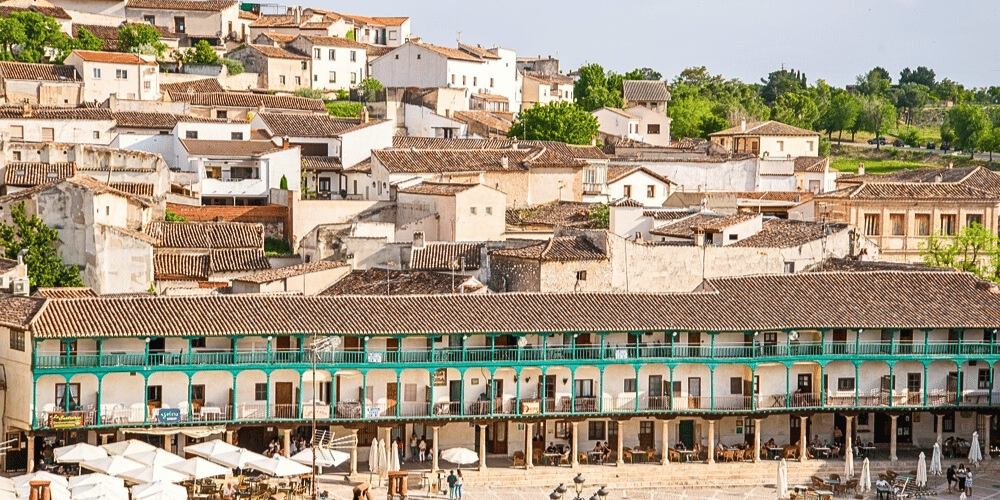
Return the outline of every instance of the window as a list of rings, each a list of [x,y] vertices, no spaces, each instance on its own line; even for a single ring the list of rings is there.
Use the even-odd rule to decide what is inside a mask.
[[[10,128],[10,135],[11,139],[22,140],[24,136],[23,126],[19,125],[11,125]]]
[[[626,378],[623,382],[623,392],[637,392],[637,378]]]
[[[22,159],[22,153],[19,151],[13,151],[13,157],[14,161],[21,161]]]
[[[982,368],[978,370],[978,389],[990,389],[990,369],[986,368]]]
[[[351,84],[353,84],[357,83],[357,74],[356,72],[352,72],[351,75]]]
[[[417,384],[413,383],[404,384],[404,401],[409,402],[417,402]]]
[[[286,81],[286,79],[285,75],[279,75],[279,84],[284,85],[285,85]]]
[[[119,80],[123,80],[128,79],[128,70],[126,69],[116,69],[116,79]]]
[[[743,390],[743,381],[742,377],[730,377],[730,393],[734,395],[742,394]]]
[[[226,110],[217,110],[216,113],[216,118],[223,119],[227,119],[228,117],[228,111]]]
[[[100,79],[101,77],[101,68],[93,68],[93,78],[96,79]]]
[[[194,348],[206,348],[206,338],[204,337],[198,337],[191,340],[191,347]]]
[[[299,76],[295,76],[295,85],[297,86],[301,86],[301,77]]]
[[[453,73],[451,76],[451,83],[454,84],[456,83],[456,77]]]
[[[20,351],[25,351],[25,335],[24,331],[14,330],[10,330],[10,349]]]
[[[922,388],[921,381],[921,373],[907,373],[907,388],[908,392],[915,393],[920,393]]]
[[[971,226],[974,224],[982,225],[982,214],[966,214],[966,226]]]
[[[942,432],[947,433],[955,431],[955,412],[949,412],[945,413],[942,419]],[[933,424],[933,432],[938,432],[937,425],[937,418],[932,418]]]
[[[203,405],[205,398],[205,393],[206,393],[204,384],[197,384],[191,386],[190,400],[193,402],[199,402]]]
[[[144,91],[145,90],[150,90],[151,88],[151,81],[147,81],[149,80],[143,82]]]
[[[100,139],[100,131],[94,131],[93,134],[93,138],[96,139]]]
[[[784,272],[790,274],[795,272],[795,263],[793,262],[784,262]]]
[[[55,403],[57,407],[62,408],[68,407],[72,409],[80,404],[80,383],[75,383],[69,384],[69,395],[68,402],[66,396],[67,384],[63,383],[60,383],[55,385],[56,393]]]
[[[323,177],[318,179],[318,190],[322,192],[326,192],[330,191],[331,180],[327,177]]]
[[[349,60],[352,62],[356,62],[357,58],[356,57],[356,51],[352,50],[351,52],[350,50],[350,56]]]
[[[486,208],[485,206],[485,214],[488,215],[492,215],[492,207],[487,206]]]
[[[174,17],[175,29],[173,30],[177,33],[184,33],[186,28],[185,23],[185,17]]]
[[[880,235],[880,214],[865,214],[865,235],[870,236],[876,236]]]
[[[941,232],[946,235],[952,235],[956,232],[957,219],[957,215],[951,214],[941,215]]]
[[[838,378],[837,383],[837,387],[838,391],[855,391],[855,378],[851,377],[846,377],[844,378]]]
[[[51,142],[55,140],[54,135],[54,128],[44,128],[44,126],[41,130],[42,136],[43,141]]]
[[[462,82],[463,85],[466,85],[467,83],[467,76],[465,75],[463,75]]]
[[[889,218],[891,234],[894,236],[901,236],[905,235],[905,214],[890,214]]]
[[[144,15],[143,18],[144,22],[145,22],[151,25],[155,25],[155,16],[151,15]]]
[[[254,391],[255,393],[255,401],[267,401],[268,395],[268,387],[266,383],[256,383]]]
[[[419,60],[422,59],[422,54],[420,54],[418,53],[416,58]]]
[[[328,52],[328,59],[332,61],[336,61],[336,50],[334,49],[329,49]]]
[[[473,78],[473,86],[474,86],[478,85],[478,78],[479,77],[475,76]]]
[[[916,214],[914,217],[914,228],[916,235],[921,236],[926,236],[931,234],[931,218],[930,214]]]
[[[627,185],[623,186],[623,196],[629,198],[631,197],[632,190],[632,186],[630,185]]]
[[[655,185],[648,185],[647,188],[647,198],[651,198],[655,197],[656,188]]]
[[[590,421],[588,424],[588,439],[602,441],[606,439],[606,422],[602,421]]]
[[[476,215],[477,211],[476,212],[476,207],[470,207],[470,215]]]
[[[489,85],[491,88],[494,87],[494,78],[490,78],[490,83]]]
[[[301,64],[301,68],[302,70],[306,70],[308,68],[307,63],[308,62],[302,61]]]
[[[321,60],[321,49],[317,48],[314,48],[313,52],[314,54],[314,59]]]
[[[198,132],[193,130],[189,130],[185,132],[185,135],[186,139],[198,139]]]
[[[765,332],[764,337],[764,345],[777,345],[777,332]]]
[[[647,134],[653,135],[657,135],[660,134],[660,124],[647,124]]]
[[[147,386],[147,402],[155,402],[157,403],[162,402],[162,386],[159,385]]]
[[[336,72],[332,71],[330,71],[328,76],[329,80],[329,83],[336,83]]]
[[[243,140],[244,136],[243,137],[243,132],[232,132],[231,135],[231,140]]]
[[[777,151],[782,152],[780,151],[784,151],[784,141],[776,141],[777,147]]]
[[[587,281],[587,271],[585,270],[581,270],[576,272],[576,280],[579,281]]]
[[[811,152],[814,150],[814,141],[807,141],[807,150]]]

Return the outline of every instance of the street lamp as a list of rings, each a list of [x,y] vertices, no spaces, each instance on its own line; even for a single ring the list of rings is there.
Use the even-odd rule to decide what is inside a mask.
[[[316,461],[317,445],[316,441],[317,425],[316,400],[317,400],[317,378],[316,374],[318,358],[322,352],[330,352],[340,345],[342,339],[337,336],[330,336],[326,337],[314,337],[313,341],[309,349],[312,354],[312,429],[311,431],[313,444],[311,448],[312,452],[311,493],[312,500],[317,500],[318,496],[316,473]]]
[[[561,482],[558,486],[549,496],[551,500],[561,500],[563,496],[567,490]]]
[[[582,477],[582,473],[578,473],[573,479],[574,485],[576,492],[576,496],[574,500],[584,500],[581,495],[584,487],[585,479]]]
[[[596,495],[599,499],[600,500],[606,500],[609,493],[606,489],[606,485],[602,485],[602,487],[597,491]]]

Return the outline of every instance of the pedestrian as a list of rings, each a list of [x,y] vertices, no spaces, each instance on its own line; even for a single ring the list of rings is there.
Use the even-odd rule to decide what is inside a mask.
[[[421,438],[418,445],[419,453],[419,460],[422,462],[426,461],[427,457],[426,452],[427,448],[427,444],[425,438]]]
[[[396,439],[394,444],[396,445],[398,453],[400,464],[404,464],[404,443],[401,437]]]
[[[462,500],[462,489],[464,482],[463,476],[461,470],[458,470],[457,475],[456,486],[456,500]]]
[[[410,452],[410,457],[413,461],[417,460],[419,456],[418,453],[418,443],[417,434],[413,433],[409,442]]]
[[[958,486],[957,492],[962,493],[965,489],[965,484],[968,470],[965,467],[965,465],[960,463],[958,468],[956,471],[956,475]]]
[[[459,478],[455,475],[455,471],[450,471],[447,481],[449,488],[449,500],[455,500],[457,491],[456,486],[458,479]]]
[[[971,470],[966,472],[965,487],[966,496],[971,497],[972,493],[973,483],[973,474]]]
[[[955,466],[952,463],[946,471],[946,478],[948,486],[948,493],[952,493],[952,485],[957,483]]]

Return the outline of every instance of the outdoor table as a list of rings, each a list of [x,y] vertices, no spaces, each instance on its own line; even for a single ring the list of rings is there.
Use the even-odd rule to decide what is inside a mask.
[[[546,459],[547,465],[558,465],[558,460],[561,455],[558,453],[544,453],[543,455]]]
[[[814,450],[817,454],[821,454],[825,458],[829,458],[830,448],[826,447],[815,447]]]
[[[796,485],[792,487],[794,492],[799,493],[800,493],[804,492],[808,490],[809,486],[805,485]]]
[[[202,418],[207,420],[210,415],[215,420],[220,420],[222,412],[220,407],[211,406],[213,407],[206,406],[201,408],[201,414]]]
[[[840,480],[834,479],[826,479],[822,481],[827,485],[830,486],[836,486],[840,484],[841,484]]]
[[[824,490],[816,490],[817,495],[818,495],[820,500],[832,500],[834,494],[832,491]]]
[[[876,488],[877,496],[878,499],[888,499],[892,497],[893,492],[891,488]]]
[[[768,449],[770,453],[770,458],[773,459],[779,459],[782,452],[783,452],[783,448],[777,447],[771,447],[773,448],[768,448]]]
[[[590,451],[588,453],[591,463],[602,463],[603,451]]]
[[[685,457],[685,461],[687,462],[691,462],[691,457],[694,453],[693,450],[680,450],[679,453],[683,456]]]
[[[873,445],[872,447],[863,446],[859,448],[860,452],[858,458],[871,457],[876,449]]]

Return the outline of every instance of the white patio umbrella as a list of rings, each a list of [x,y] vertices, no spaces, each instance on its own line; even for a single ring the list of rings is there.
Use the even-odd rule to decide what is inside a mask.
[[[129,471],[117,475],[128,481],[135,483],[150,483],[158,481],[164,481],[174,483],[184,481],[190,478],[188,475],[168,468],[164,466],[144,466],[140,469]]]
[[[104,483],[98,483],[96,484],[81,485],[71,490],[71,495],[73,500],[93,499],[110,500],[129,500],[128,490],[123,486],[116,486]]]
[[[776,485],[777,489],[777,498],[782,499],[788,497],[788,481],[787,462],[783,457],[779,463],[777,474],[777,481]]]
[[[917,468],[916,474],[915,483],[918,487],[924,487],[927,483],[927,465],[925,455],[923,452],[919,452]]]
[[[861,476],[861,480],[859,485],[862,491],[865,492],[872,490],[871,472],[869,459],[865,458],[863,462]]]
[[[121,455],[113,455],[101,459],[93,460],[81,463],[80,466],[87,469],[105,473],[114,476],[118,476],[122,473],[144,468],[144,465]]]
[[[120,478],[101,473],[90,473],[69,478],[68,485],[71,490],[82,486],[98,484],[107,484],[113,486],[120,486],[124,487],[124,481]]]
[[[241,448],[218,439],[184,447],[184,452],[208,459],[215,455],[239,451]]]
[[[386,444],[384,440],[379,440],[378,447],[378,473],[380,477],[384,476],[388,469],[388,457],[386,448]]]
[[[973,432],[971,445],[968,457],[969,461],[974,465],[978,467],[979,463],[983,459],[979,443],[978,431]]]
[[[230,469],[214,463],[200,457],[195,457],[175,464],[166,465],[167,468],[180,472],[189,476],[194,479],[199,479],[218,476],[223,476],[229,473]]]
[[[51,500],[71,500],[71,491],[65,486],[60,484],[50,483],[49,490],[51,494]],[[30,487],[30,482],[21,485],[16,488],[15,493],[18,498],[27,499],[30,497],[31,485]]]
[[[108,456],[107,452],[102,448],[86,443],[77,443],[72,445],[60,447],[53,450],[55,461],[61,463],[78,463],[90,460],[103,458]]]
[[[282,477],[307,474],[311,472],[311,468],[285,457],[277,454],[276,456],[262,460],[247,463],[247,467],[255,469],[265,473],[271,476]]]
[[[378,443],[377,439],[373,438],[372,443],[369,449],[369,454],[368,458],[369,466],[369,470],[372,474],[378,472],[379,468]]]
[[[15,486],[13,480],[4,476],[0,476],[0,491],[11,491],[11,492],[15,490]]]
[[[62,476],[43,471],[31,473],[13,477],[12,480],[14,487],[17,488],[32,481],[48,481],[52,484],[59,485],[65,487],[69,486],[66,478]]]
[[[390,446],[390,449],[388,453],[388,460],[387,464],[388,468],[388,471],[399,471],[400,469],[399,454],[395,446]]]
[[[120,455],[125,456],[137,453],[156,450],[154,449],[158,449],[154,446],[145,442],[133,439],[102,445],[109,455]]]
[[[845,458],[844,475],[847,477],[844,479],[851,479],[854,475],[854,469],[853,450],[849,447],[848,447],[845,454]]]
[[[350,458],[349,454],[341,451],[323,448],[314,448],[307,448],[290,457],[294,461],[301,463],[305,465],[311,466],[313,462],[313,454],[315,451],[316,457],[316,465],[320,467],[336,467]]]
[[[477,453],[466,448],[458,447],[445,450],[441,453],[441,458],[447,461],[460,465],[470,464],[478,461],[479,457]]]
[[[137,485],[132,487],[132,496],[133,500],[146,499],[146,498],[153,499],[187,499],[187,492],[185,487],[167,482],[161,481]]]
[[[933,447],[933,451],[931,460],[930,465],[930,473],[936,475],[942,475],[942,457],[941,448],[939,443],[935,443]]]
[[[246,467],[247,463],[266,459],[266,456],[241,448],[238,451],[218,454],[207,458],[216,463],[233,469],[238,468],[242,469]]]
[[[182,457],[162,449],[158,449],[151,451],[138,453],[127,455],[128,458],[149,466],[165,466],[177,464],[185,461]]]

